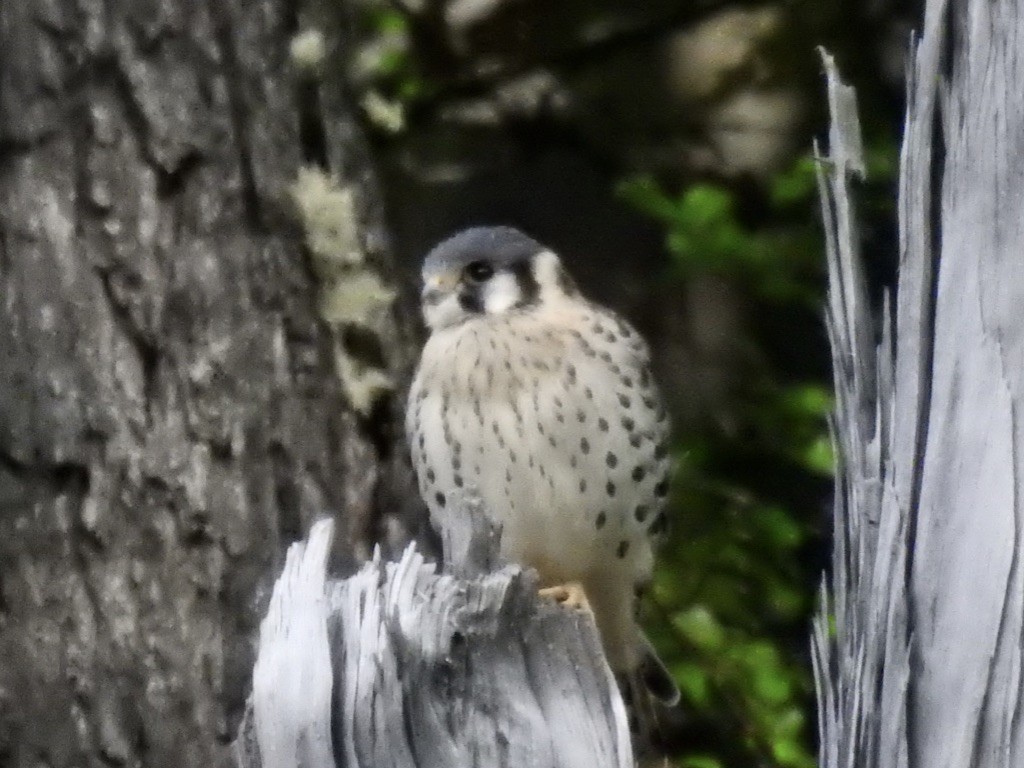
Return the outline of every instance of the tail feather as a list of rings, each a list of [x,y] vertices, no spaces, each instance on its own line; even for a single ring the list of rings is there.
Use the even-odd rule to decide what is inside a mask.
[[[680,692],[677,685],[647,637],[640,633],[640,663],[638,669],[638,674],[649,694],[666,707],[674,707],[680,702]]]
[[[638,646],[639,664],[630,672],[621,677],[620,686],[629,716],[629,723],[635,754],[639,760],[647,760],[658,756],[663,741],[659,726],[659,709],[677,706],[680,699],[680,692],[675,682],[647,638],[641,632]]]

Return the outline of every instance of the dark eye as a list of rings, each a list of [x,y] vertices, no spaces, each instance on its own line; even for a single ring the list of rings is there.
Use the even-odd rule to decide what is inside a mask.
[[[469,264],[465,267],[464,273],[467,278],[474,282],[484,282],[490,279],[494,274],[494,269],[489,263],[482,261],[476,261]]]

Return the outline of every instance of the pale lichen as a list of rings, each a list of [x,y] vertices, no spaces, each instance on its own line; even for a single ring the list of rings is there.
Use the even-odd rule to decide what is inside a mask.
[[[319,29],[311,28],[298,33],[290,40],[289,51],[292,62],[300,72],[307,74],[320,75],[326,56],[326,44],[324,35]]]
[[[353,408],[364,417],[371,412],[376,401],[394,389],[394,382],[389,372],[378,365],[361,359],[346,348],[342,340],[344,328],[357,327],[376,333],[392,307],[396,294],[366,262],[359,235],[355,197],[352,189],[343,186],[333,177],[318,168],[302,168],[290,190],[301,220],[319,287],[317,302],[318,313],[334,335],[335,368],[347,397]]]
[[[363,252],[359,241],[353,192],[328,174],[316,167],[305,167],[300,170],[291,190],[291,195],[297,205],[305,234],[306,243],[313,258],[318,277],[322,280],[333,280],[354,266],[360,265],[363,261]]]
[[[368,120],[377,128],[389,134],[399,134],[405,129],[405,108],[400,101],[387,99],[379,92],[371,89],[362,99],[360,104]]]
[[[347,398],[355,411],[365,417],[370,414],[376,402],[393,391],[395,387],[394,381],[388,372],[359,360],[345,350],[340,343],[335,345],[335,360],[336,370],[343,384]]]
[[[319,303],[319,313],[325,321],[335,324],[352,324],[363,325],[379,310],[390,306],[395,297],[395,291],[383,284],[375,272],[366,269],[353,272],[349,277],[339,280],[328,290],[321,292]]]

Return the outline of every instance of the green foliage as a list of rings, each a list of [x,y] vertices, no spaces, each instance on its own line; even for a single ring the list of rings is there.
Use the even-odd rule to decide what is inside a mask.
[[[424,75],[420,62],[413,49],[407,16],[402,11],[387,7],[368,7],[363,22],[375,43],[364,56],[362,66],[369,74],[373,89],[382,99],[401,105],[403,109],[433,97],[437,85]]]
[[[676,765],[697,768],[754,765],[805,768],[814,766],[808,718],[812,688],[806,656],[806,638],[818,568],[806,557],[818,545],[817,525],[834,463],[825,419],[833,404],[824,369],[782,370],[771,365],[773,341],[754,330],[757,362],[730,405],[732,430],[708,427],[699,433],[682,435],[675,449],[680,467],[672,500],[677,524],[661,558],[651,595],[658,614],[648,625],[683,693],[685,712],[719,737],[687,746]],[[702,183],[672,195],[650,177],[636,177],[620,185],[620,193],[630,204],[665,224],[670,279],[682,283],[703,275],[718,275],[740,289],[756,312],[771,316],[794,311],[808,328],[818,326],[823,295],[821,237],[816,220],[816,177],[813,159],[803,158],[760,190],[757,224],[742,216],[740,198],[726,185]],[[792,343],[810,345],[805,336]]]
[[[672,257],[673,277],[686,279],[702,272],[709,272],[732,278],[750,289],[756,296],[777,303],[796,302],[806,306],[816,305],[821,299],[814,273],[821,268],[817,232],[807,226],[803,206],[809,205],[815,188],[814,165],[808,158],[774,180],[767,197],[771,210],[782,222],[794,208],[804,220],[804,226],[781,226],[753,230],[743,225],[737,216],[735,196],[727,187],[711,184],[695,184],[676,197],[670,197],[650,176],[640,176],[623,182],[619,189],[620,195],[636,208],[663,222],[667,228],[666,246]]]
[[[806,713],[811,683],[806,668],[778,635],[802,626],[813,602],[801,564],[801,553],[812,534],[805,521],[785,507],[753,497],[748,489],[727,485],[718,478],[716,447],[706,444],[681,458],[683,469],[674,503],[679,507],[679,523],[658,569],[652,591],[663,620],[653,634],[683,692],[686,711],[729,732],[741,754],[721,755],[722,765],[771,765],[808,768],[814,764],[809,752]]]
[[[648,175],[620,183],[621,197],[665,226],[669,263],[665,279],[679,283],[714,274],[741,292],[749,316],[747,346],[753,353],[742,381],[725,401],[726,418],[709,419],[703,428],[679,435],[675,451],[679,469],[673,493],[675,528],[661,556],[651,592],[649,631],[679,684],[694,737],[677,739],[683,745],[677,766],[813,768],[811,739],[812,690],[807,645],[810,614],[815,605],[823,551],[819,528],[830,493],[834,459],[825,421],[833,406],[830,375],[823,352],[825,346],[821,315],[824,298],[823,241],[817,213],[817,177],[814,159],[808,155],[754,191],[742,195],[726,184],[699,183],[673,194]],[[867,140],[866,159],[869,181],[862,192],[862,222],[871,237],[872,222],[891,220],[892,183],[897,171],[897,144],[883,130]]]

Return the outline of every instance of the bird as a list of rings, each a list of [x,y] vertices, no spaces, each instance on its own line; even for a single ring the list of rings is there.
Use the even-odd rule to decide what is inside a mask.
[[[407,399],[405,426],[419,492],[436,519],[460,492],[475,492],[501,528],[501,554],[505,559],[537,570],[543,595],[592,612],[609,666],[623,682],[624,697],[635,702],[638,694],[672,707],[679,701],[679,690],[637,623],[637,600],[652,578],[655,546],[668,527],[665,508],[670,483],[669,419],[651,372],[648,346],[637,330],[618,314],[585,298],[554,251],[512,226],[466,228],[437,244],[425,257],[422,268],[421,308],[428,333]]]

